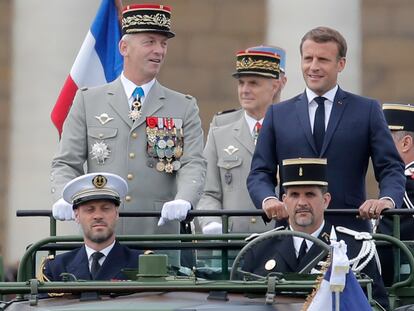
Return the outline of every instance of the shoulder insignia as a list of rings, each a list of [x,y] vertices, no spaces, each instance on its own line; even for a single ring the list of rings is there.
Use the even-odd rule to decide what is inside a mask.
[[[216,115],[220,115],[228,113],[234,112],[240,109],[241,108],[232,108],[234,109],[230,109],[217,112]]]
[[[79,90],[84,91],[88,90],[88,87],[83,87]]]
[[[193,96],[192,96],[188,94],[187,95],[186,93],[185,98],[189,99],[193,99]]]

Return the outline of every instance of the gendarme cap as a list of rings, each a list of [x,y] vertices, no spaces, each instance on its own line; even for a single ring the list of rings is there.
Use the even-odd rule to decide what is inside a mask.
[[[297,158],[295,159],[287,159],[283,160],[282,165],[282,170],[283,181],[282,186],[286,187],[286,186],[309,185],[326,186],[328,185],[327,174],[327,159],[317,158]]]
[[[414,132],[414,105],[407,104],[387,103],[383,103],[383,110],[388,126],[391,131],[407,131]]]
[[[119,206],[121,198],[125,197],[128,191],[128,186],[125,180],[119,176],[114,174],[101,172],[99,173],[91,173],[80,176],[67,183],[63,190],[63,199],[72,204],[74,209],[75,209],[81,204],[94,200],[108,200],[112,201]]]

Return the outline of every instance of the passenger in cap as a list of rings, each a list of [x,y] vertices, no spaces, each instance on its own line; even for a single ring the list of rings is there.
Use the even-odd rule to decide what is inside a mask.
[[[329,206],[331,198],[328,188],[327,160],[322,158],[299,158],[297,159],[285,159],[282,163],[282,171],[284,192],[282,200],[288,215],[289,224],[286,228],[280,227],[278,228],[306,233],[317,238],[330,245],[330,235],[332,224],[325,220],[324,212]],[[283,236],[265,240],[261,242],[247,252],[244,257],[244,262],[242,270],[259,275],[265,276],[272,272],[299,272],[306,266],[323,250],[311,241],[299,237]],[[357,264],[352,266],[353,272],[361,272],[373,279],[373,298],[379,302],[382,306],[388,308],[388,300],[382,280],[375,259],[362,255]],[[355,240],[355,231],[342,227],[336,227],[338,240],[344,240],[347,245],[347,254],[350,260],[360,255],[363,240]],[[375,245],[372,241],[369,245],[375,252]],[[367,232],[366,240],[371,241],[370,236]]]
[[[119,207],[121,200],[128,192],[127,182],[118,175],[106,173],[91,173],[76,178],[69,182],[63,190],[63,199],[73,206],[76,221],[83,231],[84,245],[80,248],[56,256],[47,260],[42,268],[43,272],[43,279],[49,281],[58,281],[62,279],[61,273],[71,273],[78,279],[87,280],[108,280],[117,279],[122,280],[127,278],[121,269],[130,268],[138,269],[138,259],[140,252],[136,250],[132,250],[116,241],[115,230],[119,216]]]
[[[402,208],[414,209],[414,105],[409,104],[391,103],[385,103],[383,106],[383,111],[397,149],[405,165],[405,170],[404,174],[406,179],[406,187],[404,195]],[[381,246],[378,249],[383,269],[383,278],[386,285],[390,285],[397,281],[394,278],[394,255],[391,247]],[[414,240],[414,218],[411,216],[400,216],[400,240]],[[384,216],[379,223],[377,232],[389,235],[393,235],[393,220],[391,216]],[[406,275],[403,279],[407,277],[412,272],[409,267],[407,258],[401,254],[401,259],[400,274]]]

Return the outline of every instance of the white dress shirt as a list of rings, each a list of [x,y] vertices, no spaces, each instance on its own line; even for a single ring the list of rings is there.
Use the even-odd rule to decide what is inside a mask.
[[[99,252],[103,254],[104,256],[101,257],[98,262],[102,267],[102,265],[109,253],[113,247],[115,243],[115,239],[114,242],[112,244],[105,248],[99,251]],[[92,254],[96,252],[98,252],[97,251],[89,247],[85,244],[85,247],[88,259],[89,266],[89,270],[91,270],[92,260]]]
[[[136,87],[140,87],[136,85],[131,81],[125,77],[124,72],[122,72],[120,77],[126,96],[128,99],[128,104],[129,109],[130,109],[134,100],[133,96],[132,95]],[[140,99],[141,104],[144,104],[146,98],[151,89],[155,82],[155,78],[153,79],[147,83],[140,86],[143,90],[144,92],[144,96]]]

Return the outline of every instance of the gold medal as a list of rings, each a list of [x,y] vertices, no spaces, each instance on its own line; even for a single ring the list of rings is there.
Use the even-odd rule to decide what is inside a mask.
[[[174,155],[176,159],[180,158],[182,156],[183,150],[181,146],[176,146],[174,149]]]
[[[156,164],[156,167],[157,171],[161,172],[165,170],[165,165],[163,161],[162,160],[160,161]]]

